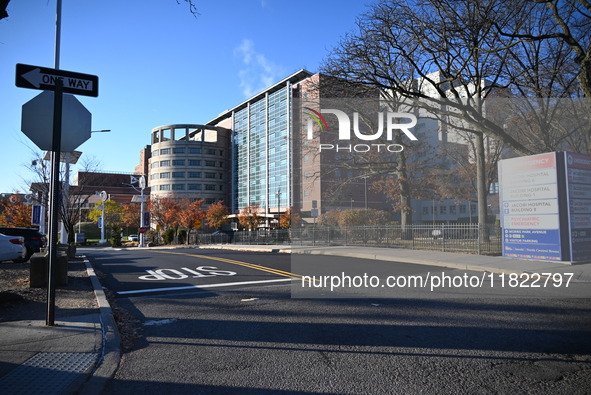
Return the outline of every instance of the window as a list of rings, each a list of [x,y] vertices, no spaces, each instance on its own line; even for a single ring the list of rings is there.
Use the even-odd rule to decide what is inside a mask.
[[[450,205],[449,208],[450,214],[456,214],[456,206],[454,205]]]
[[[185,176],[185,172],[172,172],[172,178],[184,178]]]
[[[173,154],[184,154],[185,152],[185,148],[173,148],[173,151],[172,149]]]
[[[189,148],[189,154],[200,154],[202,153],[202,149],[200,148]]]
[[[170,185],[166,184],[162,185],[161,186],[160,184],[159,189],[163,191],[166,190],[170,190]]]
[[[466,212],[466,205],[461,205],[460,204],[459,209],[460,214],[465,214]]]
[[[201,172],[188,172],[188,177],[191,178],[201,178],[202,174]]]
[[[185,160],[183,159],[175,159],[177,160],[173,160],[172,163],[173,166],[184,166],[185,164]]]
[[[157,162],[153,162],[151,165],[152,168],[156,168],[159,167],[159,163]]]
[[[189,160],[189,166],[201,166],[201,160]]]
[[[205,166],[211,167],[215,167],[216,166],[216,162],[212,160],[205,160]]]
[[[212,148],[208,148],[207,150],[206,148],[206,153],[209,155],[216,155],[217,151],[217,150]]]
[[[447,206],[441,206],[440,209],[440,213],[443,214],[447,214]]]
[[[422,210],[422,214],[424,215],[429,214],[429,207],[423,207]]]
[[[165,179],[170,178],[170,172],[162,172],[164,173],[160,173],[160,179]]]
[[[208,191],[215,191],[216,189],[216,185],[210,184],[206,184],[205,186],[205,190]]]
[[[215,179],[216,177],[216,173],[208,172],[205,173],[205,178],[210,179]]]
[[[165,148],[167,149],[161,149],[160,151],[160,155],[165,155],[170,154],[170,148]]]
[[[185,185],[183,184],[173,184],[172,187],[173,190],[185,190]]]
[[[201,189],[201,184],[188,184],[188,190],[194,191],[197,190],[201,190],[202,188]]]
[[[165,167],[170,166],[170,160],[163,160],[165,161],[160,161],[160,165],[161,167]]]

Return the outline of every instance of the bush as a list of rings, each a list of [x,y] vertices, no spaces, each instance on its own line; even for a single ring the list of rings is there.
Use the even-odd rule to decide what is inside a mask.
[[[164,232],[163,239],[165,244],[170,244],[173,242],[174,238],[174,229],[170,228]]]
[[[187,237],[187,233],[186,229],[181,229],[178,233],[178,243],[180,244],[184,244],[186,241]]]
[[[119,232],[113,232],[113,234],[111,236],[111,244],[114,248],[116,246],[118,247],[122,245],[121,240],[121,236]]]

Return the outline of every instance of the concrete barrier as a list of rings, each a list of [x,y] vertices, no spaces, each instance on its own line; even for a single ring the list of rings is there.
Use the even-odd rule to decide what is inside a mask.
[[[30,259],[30,287],[33,288],[47,287],[48,277],[48,252],[43,253],[34,253]],[[64,286],[68,284],[68,256],[63,252],[58,250],[57,262],[55,270],[56,275],[55,282],[56,286]]]

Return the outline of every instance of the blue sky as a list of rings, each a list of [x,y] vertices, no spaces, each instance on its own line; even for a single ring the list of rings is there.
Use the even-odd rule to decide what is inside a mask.
[[[365,11],[368,1],[302,0],[295,2],[284,0],[197,0],[200,15],[195,19],[184,3],[179,5],[175,0],[63,0],[60,69],[96,75],[99,79],[99,97],[76,96],[92,114],[92,130],[111,129],[112,133],[97,133],[77,149],[85,156],[99,161],[102,170],[132,172],[139,159],[139,151],[149,143],[150,131],[157,126],[178,123],[204,123],[275,82],[302,68],[315,72],[331,47],[348,31],[354,28],[356,17]],[[9,18],[0,21],[0,117],[3,137],[0,152],[3,173],[0,179],[0,192],[26,191],[26,181],[33,177],[25,167],[37,149],[20,130],[21,106],[42,91],[15,87],[15,64],[21,63],[54,68],[56,0],[12,0],[8,7]]]

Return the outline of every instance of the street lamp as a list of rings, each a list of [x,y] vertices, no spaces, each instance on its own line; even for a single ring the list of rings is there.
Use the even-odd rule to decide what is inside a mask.
[[[276,194],[277,199],[277,203],[278,217],[278,227],[279,229],[280,219],[280,206],[281,190],[279,187]]]
[[[142,228],[145,228],[145,221],[144,217],[145,205],[145,200],[144,191],[146,184],[145,176],[142,175],[139,179],[132,177],[132,184],[123,184],[131,186],[134,190],[139,191],[133,184],[138,181],[138,183],[140,194],[139,202],[140,200],[140,228],[139,243],[139,247],[145,247],[144,238],[144,233]],[[137,194],[132,198],[132,202],[137,202]]]

